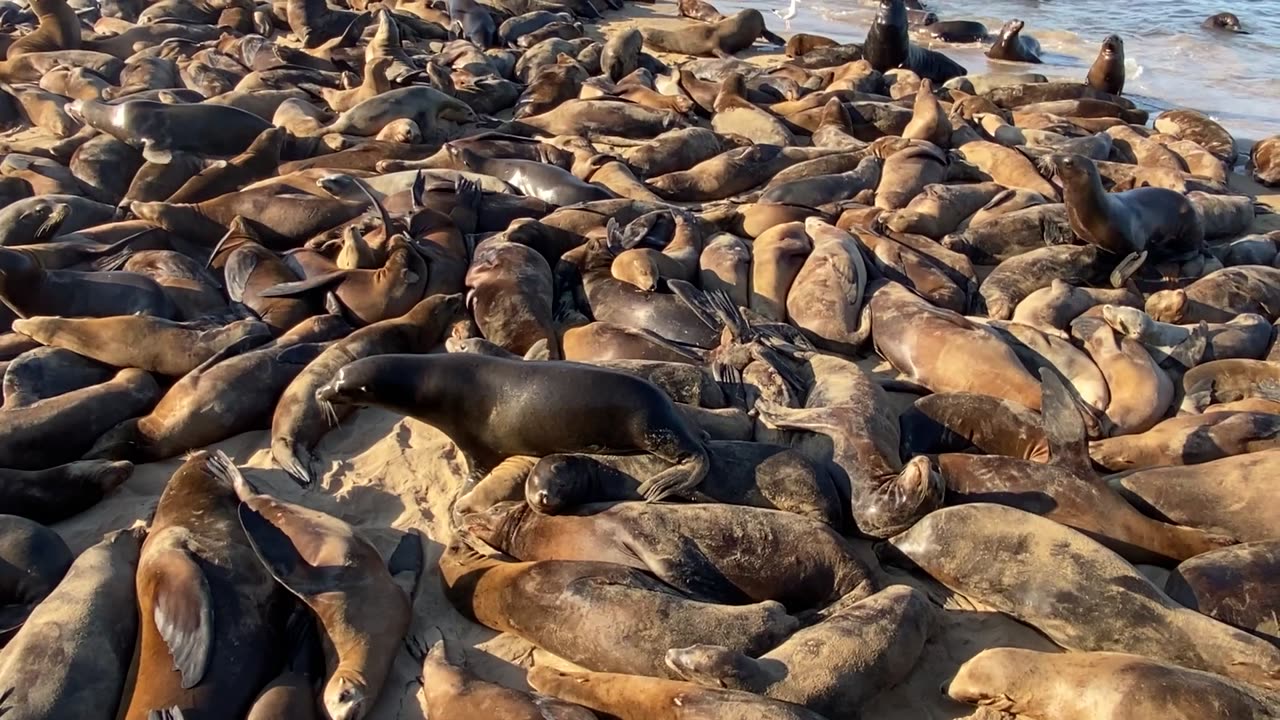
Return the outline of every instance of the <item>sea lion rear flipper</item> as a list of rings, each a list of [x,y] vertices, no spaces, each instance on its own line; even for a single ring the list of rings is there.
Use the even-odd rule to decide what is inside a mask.
[[[449,214],[458,230],[464,235],[472,235],[476,233],[483,197],[482,191],[476,183],[463,176],[459,175],[455,183],[455,204]]]
[[[158,550],[148,558],[154,602],[153,619],[156,628],[169,650],[175,668],[181,675],[181,685],[183,689],[193,688],[201,682],[211,662],[214,639],[214,621],[211,596],[207,578],[192,556],[184,548],[172,546]]]
[[[1089,453],[1087,434],[1079,406],[1082,402],[1072,386],[1053,368],[1045,367],[1040,372],[1042,383],[1042,426],[1049,446],[1050,462],[1068,469],[1083,479],[1096,478]]]
[[[717,316],[716,308],[704,292],[686,281],[675,279],[668,279],[667,284],[672,293],[688,306],[707,327],[717,331],[723,329],[724,325]]]
[[[347,277],[350,271],[346,270],[336,270],[307,278],[303,280],[281,283],[259,292],[260,297],[289,297],[303,294],[309,291],[327,287],[340,282]]]
[[[185,720],[185,715],[179,707],[175,706],[170,708],[159,710],[152,710],[148,712],[147,720]]]

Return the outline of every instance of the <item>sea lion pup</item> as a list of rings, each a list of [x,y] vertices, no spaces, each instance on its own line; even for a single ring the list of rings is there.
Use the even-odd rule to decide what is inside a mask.
[[[127,462],[79,461],[41,471],[0,470],[0,506],[10,513],[42,523],[51,524],[69,518],[94,506],[108,493],[125,482],[132,473],[133,465]]]
[[[1125,58],[1123,41],[1119,36],[1113,34],[1106,37],[1103,41],[1098,54],[1087,75],[1086,83],[1090,87],[1114,95],[1118,95],[1122,93],[1125,81],[1125,70],[1124,66]]]
[[[329,346],[288,384],[276,406],[271,425],[273,460],[304,487],[314,482],[316,472],[312,451],[328,430],[349,412],[349,408],[328,406],[316,400],[316,390],[327,382],[345,365],[360,358],[391,353],[427,353],[439,344],[451,325],[465,318],[465,306],[461,294],[433,296],[421,301],[403,316],[382,321],[357,330]]]
[[[442,553],[439,564],[446,597],[464,616],[494,630],[512,633],[555,655],[585,667],[597,667],[603,671],[637,673],[659,676],[666,674],[662,656],[666,649],[700,643],[723,645],[750,655],[759,655],[795,630],[799,623],[775,601],[739,606],[718,605],[688,598],[646,572],[612,563],[570,561],[512,562],[508,557],[484,557],[456,537]],[[573,609],[580,621],[571,624],[557,621],[560,614]]]
[[[1003,647],[986,649],[964,663],[943,690],[953,699],[1036,720],[1119,720],[1138,717],[1174,720],[1204,720],[1209,718],[1259,720],[1274,717],[1280,706],[1268,692],[1221,677],[1132,654],[1106,652],[1054,653]]]
[[[1164,589],[1169,596],[1184,605],[1221,621],[1272,639],[1280,639],[1280,605],[1277,601],[1280,584],[1280,540],[1239,544],[1199,555],[1183,562],[1168,577]]]
[[[482,679],[465,667],[454,663],[448,657],[445,641],[441,638],[423,656],[421,706],[426,716],[434,718],[473,718],[491,717],[506,720],[596,720],[596,716],[586,708],[540,694],[517,691]]]
[[[932,81],[927,78],[922,78],[915,99],[912,118],[902,133],[902,138],[928,141],[941,148],[945,148],[951,145],[952,126],[934,94]]]
[[[675,466],[647,480],[641,490],[648,500],[660,500],[686,493],[698,485],[706,474],[710,462],[705,448],[678,414],[668,396],[650,382],[619,372],[567,362],[527,362],[465,354],[447,354],[431,356],[390,355],[361,359],[347,365],[315,394],[322,402],[378,405],[413,417],[443,431],[482,468],[492,468],[508,457],[523,455],[538,457],[558,452],[605,450],[612,454],[653,453]],[[580,423],[566,424],[562,404],[571,401]],[[515,398],[503,389],[517,386],[527,390]]]
[[[1220,269],[1210,273],[1183,288],[1154,292],[1147,298],[1145,311],[1155,320],[1168,323],[1196,323],[1203,321],[1214,323],[1225,323],[1242,314],[1253,313],[1261,315],[1272,321],[1280,317],[1280,269],[1255,265],[1246,265]]]
[[[883,560],[916,566],[950,589],[1007,614],[1047,635],[1054,642],[1067,650],[1128,652],[1273,688],[1280,663],[1280,647],[1185,608],[1166,596],[1129,563],[1079,532],[1042,517],[1000,505],[970,504],[937,510],[905,532],[876,548]],[[1115,627],[1133,628],[1141,625],[1143,632],[1115,632]],[[1026,563],[1027,556],[1040,559],[1035,563]]]
[[[34,13],[39,24],[33,32],[13,40],[6,51],[6,61],[10,62],[24,54],[52,52],[67,50],[78,50],[82,45],[80,21],[75,11],[63,0],[34,0],[28,4],[30,11]]]
[[[13,330],[47,346],[63,348],[100,362],[122,368],[136,368],[171,377],[181,377],[226,348],[249,348],[271,341],[270,328],[256,320],[240,320],[221,326],[204,322],[177,322],[145,315],[118,315],[102,318],[33,317],[14,321]]]
[[[1211,404],[1258,398],[1272,400],[1280,399],[1280,367],[1268,360],[1230,359],[1208,362],[1189,370],[1182,378],[1183,398],[1180,409],[1187,413],[1198,413]]]
[[[250,113],[231,106],[208,103],[175,104],[146,100],[128,100],[112,105],[94,100],[76,100],[68,105],[68,111],[87,125],[114,137],[142,151],[147,160],[164,163],[173,151],[197,152],[206,155],[231,156],[245,151],[258,136],[271,127],[270,123]]]
[[[877,71],[883,72],[900,67],[910,69],[922,78],[926,78],[939,83],[968,74],[966,69],[943,54],[932,50],[925,49],[911,43],[908,33],[909,26],[907,9],[902,0],[880,0],[877,14],[869,30],[863,48],[863,55]]]
[[[101,436],[84,457],[145,462],[172,457],[252,429],[265,427],[281,392],[325,348],[322,343],[349,332],[349,326],[334,316],[327,316],[300,325],[274,343],[256,349],[230,348],[216,355],[174,383],[149,413],[123,422]],[[251,378],[256,390],[253,394],[228,392]]]
[[[1234,542],[1231,538],[1159,522],[1138,512],[1097,476],[1090,464],[1089,448],[1078,397],[1056,373],[1046,369],[1041,373],[1044,398],[1042,402],[1043,432],[1050,451],[1046,462],[1034,462],[1014,457],[949,453],[938,456],[939,467],[947,486],[947,500],[950,505],[978,502],[992,502],[1035,513],[1081,531],[1132,562],[1172,563]]]
[[[149,373],[130,368],[122,370],[107,382],[40,401],[28,406],[0,412],[0,467],[33,470],[50,468],[70,462],[82,456],[99,436],[109,431],[111,427],[152,407],[160,393],[159,387]]]
[[[1250,152],[1249,165],[1255,180],[1265,186],[1274,187],[1280,184],[1280,134],[1259,141],[1254,144]]]
[[[665,663],[677,676],[704,686],[756,693],[777,700],[794,703],[831,717],[852,717],[873,696],[905,679],[917,662],[934,625],[934,609],[924,592],[902,585],[894,585],[866,598],[828,611],[819,623],[798,631],[783,643],[757,659],[719,647],[702,645],[668,650]]]
[[[1184,194],[1163,188],[1145,187],[1119,193],[1106,193],[1095,163],[1084,156],[1053,154],[1044,161],[1062,185],[1064,199],[1073,232],[1082,239],[1124,259],[1146,250],[1152,263],[1187,260],[1204,252],[1205,228],[1196,209]]]
[[[712,462],[707,477],[688,498],[694,502],[725,503],[785,511],[818,520],[834,527],[842,526],[845,514],[838,494],[827,468],[811,461],[796,450],[764,443],[741,441],[711,441],[706,444]],[[537,512],[552,514],[567,512],[578,506],[593,503],[644,499],[638,490],[644,479],[670,467],[654,456],[618,456],[557,454],[541,458],[528,474],[524,487],[525,501]]]
[[[23,720],[70,717],[88,720],[111,720],[115,718],[134,651],[138,626],[135,577],[144,532],[141,528],[112,532],[79,555],[51,594],[37,606],[0,657],[0,705],[8,717]]]
[[[850,234],[816,217],[805,219],[805,233],[813,240],[813,250],[804,261],[786,295],[787,319],[802,331],[817,346],[836,352],[854,354],[858,343],[856,337],[862,300],[868,281],[867,269],[859,245]]]
[[[225,455],[200,451],[189,456],[168,481],[157,505],[138,568],[137,593],[142,622],[136,685],[126,703],[125,720],[147,720],[150,711],[177,706],[206,716],[228,712],[241,716],[277,667],[277,638],[274,628],[283,625],[286,595],[258,558],[237,517],[239,501],[230,481],[230,462]]]
[[[999,35],[991,47],[986,50],[986,56],[994,59],[1015,62],[1035,63],[1043,63],[1039,56],[1041,50],[1039,42],[1030,37],[1024,37],[1020,34],[1025,25],[1021,19],[1012,19],[1003,25]]]
[[[336,517],[258,493],[224,454],[213,468],[223,482],[231,483],[241,501],[238,511],[241,526],[259,560],[279,583],[313,610],[326,643],[328,671],[322,698],[325,714],[331,718],[362,720],[378,700],[392,663],[401,646],[411,620],[411,598],[397,585],[380,553],[351,526]]]
[[[9,642],[31,613],[57,587],[75,558],[58,534],[38,523],[16,515],[2,514],[0,518],[0,559],[7,571],[0,581],[0,644],[0,649]]]
[[[729,58],[734,54],[751,46],[765,31],[764,19],[758,10],[746,9],[715,23],[686,25],[674,30],[646,27],[641,28],[645,46],[657,51],[687,55]]]
[[[699,720],[703,718],[767,720],[822,720],[821,716],[800,706],[765,698],[755,694],[720,688],[710,688],[686,682],[641,676],[593,672],[565,672],[537,665],[529,672],[528,681],[535,690],[581,705],[619,720]]]
[[[729,605],[774,600],[783,603],[792,612],[825,607],[848,594],[857,600],[876,592],[876,583],[848,543],[826,524],[778,511],[723,504],[655,504],[632,502],[580,506],[571,514],[551,515],[535,512],[524,502],[502,502],[484,511],[465,516],[461,521],[464,532],[521,561],[565,560],[570,561],[611,562],[649,572],[689,596]],[[763,571],[755,559],[777,546],[801,548],[790,560]]]
[[[904,464],[899,456],[900,436],[896,415],[889,405],[887,394],[852,362],[837,357],[808,353],[800,355],[814,379],[802,408],[785,408],[762,398],[755,403],[760,419],[771,429],[809,431],[795,445],[816,463],[831,463],[838,492],[849,500],[852,518],[860,534],[872,537],[888,537],[903,530],[943,503],[943,482],[928,457],[914,457]]]
[[[894,283],[885,283],[872,290],[863,319],[864,327],[873,338],[876,350],[909,379],[936,392],[973,392],[1007,399],[1033,410],[1039,410],[1041,399],[1040,384],[1024,367],[1010,346],[987,330],[955,312],[938,308],[901,285]],[[987,367],[987,373],[960,372],[960,367]]]

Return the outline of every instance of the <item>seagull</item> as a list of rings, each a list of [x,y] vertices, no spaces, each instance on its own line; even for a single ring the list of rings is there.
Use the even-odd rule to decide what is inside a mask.
[[[790,20],[797,16],[798,8],[798,0],[791,0],[789,9],[785,13],[773,8],[772,12],[781,19],[783,19],[787,30],[789,30],[789,26]]]

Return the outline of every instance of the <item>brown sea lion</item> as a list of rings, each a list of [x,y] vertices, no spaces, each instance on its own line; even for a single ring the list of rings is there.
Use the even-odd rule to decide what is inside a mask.
[[[787,319],[802,330],[815,344],[827,349],[851,354],[855,349],[854,336],[857,332],[862,299],[867,285],[867,269],[858,244],[850,234],[816,217],[805,220],[805,233],[813,240],[813,249],[797,272],[786,296]]]
[[[805,33],[796,33],[787,39],[783,52],[790,58],[796,58],[801,57],[814,50],[827,47],[834,47],[838,45],[835,40],[822,36]]]
[[[244,713],[276,667],[276,623],[284,622],[285,593],[262,565],[237,519],[238,499],[229,479],[234,468],[225,455],[201,451],[190,456],[168,481],[155,512],[138,567],[137,594],[142,622],[136,685],[124,703],[126,720],[147,720],[151,711],[178,707],[199,717],[221,712]]]
[[[786,321],[786,301],[796,277],[804,266],[809,255],[813,250],[813,243],[802,222],[776,224],[756,237],[752,245],[753,256],[751,290],[749,305],[752,311],[769,320]],[[858,262],[850,256],[849,263]]]
[[[750,302],[753,261],[752,255],[755,244],[729,233],[719,233],[706,239],[702,252],[699,257],[699,284],[702,289],[713,292],[718,291],[726,293],[737,307],[747,307]]]
[[[1176,109],[1162,112],[1155,120],[1153,124],[1156,130],[1182,139],[1191,141],[1210,151],[1216,157],[1230,168],[1235,166],[1237,155],[1235,140],[1230,133],[1218,123],[1198,111],[1186,109]]]
[[[700,645],[669,650],[666,655],[667,666],[683,679],[709,687],[750,692],[806,707],[830,717],[843,717],[855,712],[875,694],[904,680],[917,663],[933,627],[935,610],[924,593],[903,585],[895,585],[849,605],[843,601],[816,624],[798,631],[782,644],[756,659],[719,647]]]
[[[1125,81],[1125,64],[1124,45],[1122,39],[1117,35],[1112,34],[1106,37],[1103,41],[1098,55],[1087,74],[1087,85],[1093,89],[1114,95],[1118,95],[1122,93]]]
[[[1184,605],[1226,623],[1272,638],[1280,638],[1280,608],[1276,601],[1280,587],[1280,540],[1239,544],[1196,556],[1181,563],[1170,575],[1163,588],[1170,597]]]
[[[283,333],[321,310],[311,298],[263,297],[262,292],[279,284],[299,280],[298,275],[272,251],[259,243],[259,236],[243,217],[237,216],[231,220],[229,229],[211,252],[209,266],[222,271],[228,296],[231,301],[244,304],[277,334]]]
[[[393,660],[400,649],[411,620],[411,601],[404,589],[398,586],[379,552],[341,519],[257,492],[224,456],[216,471],[227,474],[241,502],[238,511],[241,526],[258,558],[276,580],[314,611],[327,649],[331,647],[322,699],[324,713],[331,718],[361,720],[368,715],[381,692]],[[420,546],[416,571],[409,569],[415,576],[421,572]],[[416,536],[410,536],[410,542],[419,542]]]
[[[104,720],[115,719],[134,653],[138,624],[135,579],[144,532],[140,529],[114,531],[79,555],[56,587],[31,614],[0,658],[0,706],[11,718],[27,719],[65,717]]]
[[[643,571],[610,563],[565,561],[515,562],[482,556],[455,538],[439,559],[446,597],[464,615],[489,628],[515,634],[545,650],[584,667],[597,667],[604,671],[643,673],[657,676],[665,673],[662,656],[666,649],[698,643],[717,644],[751,654],[773,646],[797,627],[797,620],[786,614],[782,605],[772,601],[742,606],[715,605],[690,599]],[[561,612],[574,607],[581,621],[573,624],[560,623],[548,614]],[[663,623],[652,623],[654,617],[664,617]]]
[[[551,515],[535,512],[523,502],[504,502],[484,511],[465,516],[461,522],[464,532],[523,562],[553,560],[615,563],[650,572],[687,595],[713,602],[736,604],[776,600],[794,611],[824,607],[847,594],[858,600],[875,592],[877,584],[850,545],[827,524],[783,512],[723,504],[654,504],[632,502],[580,506],[568,514]],[[774,572],[763,571],[752,558],[778,543],[806,549],[790,563],[776,565]]]
[[[527,362],[452,353],[428,356],[397,355],[360,359],[344,367],[333,380],[317,391],[317,398],[326,402],[379,405],[412,416],[443,431],[482,468],[492,468],[508,457],[524,455],[538,457],[558,452],[601,450],[622,454],[650,452],[675,464],[672,468],[648,480],[642,490],[647,499],[658,500],[692,490],[705,476],[709,463],[705,449],[677,413],[669,398],[656,386],[641,379],[604,369],[566,362]],[[586,424],[564,423],[565,415],[557,409],[562,402],[572,402],[576,414]],[[514,383],[526,389],[518,401],[500,390]],[[450,400],[465,391],[466,403]]]
[[[1021,36],[1021,32],[1025,26],[1024,22],[1018,19],[1014,19],[1005,23],[992,46],[986,50],[987,57],[994,59],[1014,62],[1041,63],[1040,54],[1040,43],[1033,38]]]
[[[0,504],[7,512],[42,523],[53,523],[69,518],[94,506],[108,493],[125,482],[132,473],[133,465],[127,462],[79,461],[40,471],[0,470]]]
[[[935,184],[926,186],[905,208],[881,215],[881,221],[890,231],[921,235],[937,241],[958,229],[962,223],[990,203],[1005,190],[1002,186],[993,182],[980,183],[957,185]]]
[[[1251,149],[1249,161],[1254,179],[1265,186],[1272,187],[1280,185],[1280,136],[1271,136],[1255,143]]]
[[[875,206],[887,210],[897,210],[906,207],[926,186],[945,181],[949,161],[946,155],[938,146],[926,141],[919,141],[907,149],[894,153],[886,159],[876,193]]]
[[[675,30],[667,30],[650,27],[641,28],[646,46],[658,51],[698,56],[728,57],[748,47],[764,33],[764,19],[758,10],[746,9],[713,24],[699,25],[687,25]]]
[[[740,135],[754,143],[786,146],[795,145],[795,137],[785,124],[775,116],[751,103],[746,97],[746,81],[741,73],[733,72],[724,79],[716,96],[712,108],[712,130],[722,135]]]
[[[1129,717],[1157,717],[1169,720],[1196,720],[1202,718],[1265,718],[1274,714],[1277,703],[1260,690],[1213,674],[1130,654],[1110,652],[1054,653],[1003,647],[986,649],[964,663],[943,689],[951,698],[1007,714],[1044,720],[1073,720],[1086,717],[1098,720],[1118,720]]]
[[[755,720],[821,720],[820,716],[800,706],[764,698],[755,694],[718,688],[709,688],[691,683],[641,676],[592,672],[563,672],[539,665],[529,673],[529,682],[538,691],[576,703],[619,720],[696,720],[700,718],[751,718]]]
[[[8,249],[0,249],[0,293],[6,306],[21,318],[39,315],[57,315],[67,317],[103,317],[140,313],[168,319],[177,319],[179,309],[154,280],[138,273],[122,272],[86,272],[70,270],[43,270],[31,256]]]
[[[226,235],[236,217],[252,222],[262,244],[270,248],[283,250],[298,247],[297,238],[311,237],[334,228],[362,214],[367,204],[340,200],[327,195],[304,193],[289,185],[274,183],[223,195],[201,203],[179,204],[134,202],[128,207],[134,216],[206,247],[212,247]]]
[[[1146,311],[1156,321],[1171,323],[1196,323],[1202,321],[1214,323],[1225,323],[1242,314],[1256,313],[1273,321],[1280,317],[1280,269],[1264,266],[1247,265],[1219,269],[1202,277],[1183,288],[1154,292],[1147,298]]]
[[[55,589],[72,564],[74,557],[58,534],[35,521],[15,515],[0,515],[0,554],[5,572],[0,578],[0,599],[4,603],[0,612],[0,648],[8,643],[26,621],[31,612]]]
[[[1104,376],[1111,391],[1111,399],[1104,412],[1114,426],[1116,436],[1143,432],[1154,426],[1165,415],[1174,398],[1174,389],[1172,381],[1140,343],[1125,336],[1119,335],[1101,321],[1077,324],[1075,333]]]
[[[1195,325],[1178,325],[1157,322],[1137,307],[1108,306],[1103,307],[1102,318],[1115,329],[1143,343],[1158,361],[1163,360],[1162,355],[1175,357],[1186,369],[1197,363],[1221,359],[1260,359],[1265,356],[1271,340],[1273,326],[1265,317],[1255,314],[1243,314],[1226,323]],[[1197,345],[1203,335],[1203,353],[1198,357],[1181,357],[1184,347]]]
[[[280,161],[280,153],[285,144],[286,132],[279,128],[266,129],[241,153],[221,163],[208,167],[191,178],[164,200],[169,203],[197,203],[215,198],[227,193],[235,191],[275,173]]]
[[[74,10],[63,0],[34,0],[30,5],[30,9],[36,16],[38,23],[36,30],[13,41],[7,51],[6,60],[10,62],[24,54],[50,52],[79,49],[82,44],[79,18]]]
[[[1067,338],[1071,322],[1090,308],[1100,305],[1108,305],[1138,309],[1142,303],[1141,297],[1126,288],[1115,289],[1078,287],[1059,279],[1054,279],[1049,286],[1035,291],[1022,300],[1015,308],[1012,318],[1013,322],[1031,326],[1044,333]]]
[[[467,306],[474,313],[477,324],[486,338],[516,354],[523,355],[536,341],[547,341],[553,359],[560,357],[559,339],[553,320],[552,306],[554,293],[552,273],[545,259],[532,249],[522,244],[490,239],[476,247],[474,258],[466,274]]]
[[[940,509],[877,549],[884,559],[917,567],[952,590],[1008,614],[1048,635],[1056,644],[1073,651],[1129,652],[1191,668],[1274,687],[1280,660],[1280,647],[1183,607],[1165,595],[1130,564],[1086,536],[1046,518],[1004,506],[978,503]],[[1114,627],[1145,628],[1143,632],[1114,632]],[[1036,564],[1012,560],[1030,556],[1041,558]],[[1033,573],[1035,582],[1025,580]]]
[[[1033,205],[986,217],[979,223],[972,223],[956,232],[942,238],[941,245],[946,249],[963,254],[976,264],[995,265],[1014,259],[1021,255],[1048,247],[1072,244],[1076,239],[1064,204],[1043,204],[1041,195],[1034,195],[1042,201]],[[985,211],[981,210],[976,215],[983,215]],[[1071,253],[1080,251],[1065,251]]]
[[[1180,407],[1184,412],[1195,413],[1214,403],[1231,402],[1253,398],[1272,399],[1280,398],[1280,370],[1275,363],[1267,360],[1228,359],[1208,362],[1191,369],[1182,378],[1183,399]]]
[[[965,451],[972,447],[988,454],[1024,459],[1042,463],[1049,460],[1050,450],[1039,416],[1017,403],[987,395],[962,392],[931,393],[917,400],[899,416],[902,456]]]
[[[1103,284],[1118,274],[1114,256],[1093,245],[1055,245],[1025,252],[1001,262],[986,278],[978,288],[989,317],[993,319],[1010,319],[1016,306],[1034,291],[1050,285],[1054,279],[1062,279],[1072,284],[1087,285]]]

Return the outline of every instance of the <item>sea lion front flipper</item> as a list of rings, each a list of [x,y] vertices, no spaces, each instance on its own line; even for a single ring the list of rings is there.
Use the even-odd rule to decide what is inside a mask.
[[[1209,329],[1206,321],[1202,321],[1190,331],[1190,335],[1183,342],[1167,351],[1167,356],[1185,371],[1195,367],[1203,360],[1209,348]]]
[[[638,489],[648,502],[660,502],[675,497],[687,497],[704,480],[710,469],[710,459],[705,449],[681,460],[673,458],[662,458],[676,465],[655,475],[642,483]]]
[[[786,40],[774,33],[766,28],[767,29],[762,30],[761,37],[768,42],[781,47],[786,45]]]
[[[668,279],[667,284],[672,293],[678,297],[686,306],[690,308],[705,325],[713,330],[720,331],[724,326],[717,315],[716,308],[704,292],[686,281],[675,279]]]
[[[402,589],[407,597],[413,600],[416,596],[417,585],[424,568],[424,557],[421,537],[418,531],[411,529],[405,533],[388,559],[387,567],[394,583]]]
[[[256,253],[250,252],[233,252],[229,258],[224,268],[224,283],[230,299],[234,302],[243,302],[245,289],[252,274],[258,265],[259,259]]]
[[[1096,478],[1089,453],[1087,434],[1079,407],[1081,401],[1075,391],[1054,369],[1046,367],[1040,370],[1042,385],[1042,425],[1049,447],[1050,463],[1064,467],[1083,479]]]
[[[173,156],[171,150],[155,147],[154,141],[148,140],[144,142],[142,154],[145,161],[156,164],[166,165],[172,162]]]
[[[299,295],[314,290],[327,287],[340,282],[346,278],[350,270],[336,270],[317,275],[303,280],[280,283],[264,290],[258,294],[262,297],[289,297]]]
[[[551,359],[550,355],[549,342],[546,338],[541,338],[532,344],[522,358],[527,361],[546,361]]]
[[[1141,267],[1145,262],[1148,256],[1148,252],[1144,250],[1132,253],[1120,261],[1112,272],[1109,279],[1113,288],[1122,288],[1127,282]]]
[[[181,674],[183,690],[193,688],[201,682],[210,664],[214,640],[214,621],[211,595],[207,579],[196,561],[184,548],[172,545],[147,558],[154,602],[153,619],[157,630],[169,649],[175,669]]]
[[[741,590],[727,579],[721,571],[691,539],[672,536],[669,543],[660,543],[653,551],[641,551],[640,557],[654,574],[672,586],[687,593],[695,599],[722,604],[743,604],[751,602]]]
[[[297,537],[292,536],[266,517],[271,517],[282,524],[301,526],[306,522],[298,517],[292,506],[267,495],[256,495],[242,502],[238,509],[241,525],[259,559],[276,580],[294,594],[305,599],[333,589],[337,579],[343,572],[342,568],[317,568],[304,558],[326,539],[322,528],[307,528],[295,527]],[[300,550],[295,543],[300,541],[307,546]]]

